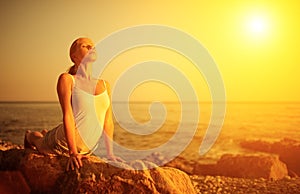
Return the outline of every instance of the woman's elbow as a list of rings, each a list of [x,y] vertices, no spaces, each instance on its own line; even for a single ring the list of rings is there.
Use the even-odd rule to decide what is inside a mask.
[[[110,123],[105,123],[104,128],[105,131],[113,131],[114,129],[114,125],[111,121]]]
[[[71,122],[72,121],[72,117],[70,115],[66,114],[67,115],[63,115],[63,120],[64,124],[67,124]]]

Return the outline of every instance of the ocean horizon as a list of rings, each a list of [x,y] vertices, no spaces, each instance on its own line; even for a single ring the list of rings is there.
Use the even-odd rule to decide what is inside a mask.
[[[190,160],[200,160],[215,161],[224,154],[229,153],[245,153],[249,152],[240,147],[239,142],[251,139],[260,139],[274,142],[284,138],[296,139],[300,139],[300,102],[289,101],[279,102],[240,102],[227,102],[225,118],[224,122],[217,140],[210,150],[203,156],[199,156],[199,148],[203,138],[210,123],[211,109],[211,102],[188,102],[197,105],[200,111],[200,116],[197,124],[197,128],[193,137],[187,146],[180,155]],[[62,122],[62,115],[58,101],[28,101],[24,102],[6,101],[0,101],[0,139],[18,144],[23,144],[24,134],[26,130],[39,130],[46,129],[50,130]],[[119,144],[130,149],[143,150],[153,149],[167,142],[176,133],[177,129],[181,122],[186,122],[186,131],[192,130],[189,126],[193,126],[190,120],[181,121],[181,108],[179,103],[171,101],[167,102],[161,102],[165,105],[167,114],[163,125],[153,132],[153,134],[146,135],[132,134],[128,129],[135,126],[135,122],[143,124],[148,122],[152,119],[148,109],[151,102],[130,102],[129,104],[132,120],[114,120],[115,126],[115,131],[114,140]],[[176,149],[178,145],[174,144],[169,147],[170,150]],[[183,114],[193,114],[193,111],[188,111]],[[126,102],[113,102],[116,103],[128,103]],[[99,150],[105,150],[100,146]],[[153,120],[154,126],[157,121]]]

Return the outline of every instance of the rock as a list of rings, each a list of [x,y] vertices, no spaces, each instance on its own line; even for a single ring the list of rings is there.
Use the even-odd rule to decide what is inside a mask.
[[[190,175],[191,174],[193,173],[194,165],[195,165],[194,162],[186,160],[185,158],[181,157],[179,157],[179,156],[175,158],[169,162],[164,165],[165,166],[174,168],[179,169]]]
[[[4,179],[15,182],[22,183],[21,179],[26,179],[28,185],[24,187],[17,184],[13,184],[15,189],[11,191],[16,194],[22,188],[22,193],[112,193],[196,193],[188,175],[178,169],[167,167],[159,167],[150,162],[142,161],[135,161],[128,163],[108,163],[95,156],[91,156],[87,159],[83,160],[83,166],[80,170],[65,172],[67,158],[62,156],[47,156],[41,155],[34,151],[28,150],[24,150],[22,146],[15,145],[4,142],[0,152],[0,172],[2,184]],[[0,187],[0,193],[9,193],[12,187]],[[143,170],[134,170],[138,168]],[[28,186],[31,188],[28,191]]]
[[[144,159],[142,160],[148,161],[154,163],[159,166],[162,166],[175,168],[183,171],[188,174],[192,174],[193,173],[194,163],[193,161],[189,161],[182,157],[178,156],[171,160],[165,156],[161,153],[157,152],[155,152],[148,156]]]
[[[268,142],[259,140],[249,141],[244,141],[240,143],[243,148],[252,149],[250,150],[265,152],[279,155],[279,159],[284,162],[287,166],[289,171],[289,175],[293,177],[300,176],[300,141],[295,140],[286,138],[285,138],[280,141],[272,143],[273,142]]]
[[[287,169],[286,165],[282,162],[275,156],[267,156],[259,155],[261,156],[253,155],[239,155],[225,154],[220,158],[216,164],[196,164],[194,168],[193,173],[194,174],[205,176],[209,175],[212,176],[222,176],[244,178],[262,178],[276,180],[281,179],[287,176]]]
[[[16,193],[23,194],[28,194],[30,193],[30,189],[25,180],[23,176],[20,171],[0,171],[0,180],[1,178],[0,185],[0,193],[11,194],[18,194]]]
[[[25,147],[22,145],[18,145],[14,144],[11,142],[4,141],[0,139],[0,150],[5,151],[5,150],[14,149],[12,148],[17,149],[22,149]]]
[[[10,171],[14,170],[18,170],[20,162],[23,157],[24,153],[24,149],[13,148],[15,149],[11,149],[4,151],[0,150],[0,170],[3,171],[3,170],[5,171],[10,170]]]
[[[287,168],[285,164],[278,159],[278,157],[272,156],[253,156],[235,155],[227,154],[222,156],[216,165],[217,169],[219,175],[232,177],[249,178],[262,178],[276,180],[281,179],[287,176],[288,174]]]
[[[25,156],[21,161],[20,168],[29,185],[34,193],[196,193],[187,174],[177,169],[165,167],[157,167],[152,163],[149,162],[135,161],[128,164],[122,163],[117,163],[109,164],[95,156],[92,156],[87,159],[83,160],[83,166],[80,170],[65,172],[65,169],[67,158],[60,156],[44,156],[33,153],[25,155]],[[144,170],[133,170],[137,165],[142,166]],[[149,170],[145,168],[153,168]]]
[[[193,172],[192,174],[196,175],[200,175],[204,176],[208,175],[211,176],[215,176],[219,175],[218,168],[217,170],[217,165],[215,164],[205,164],[197,163],[194,165]]]

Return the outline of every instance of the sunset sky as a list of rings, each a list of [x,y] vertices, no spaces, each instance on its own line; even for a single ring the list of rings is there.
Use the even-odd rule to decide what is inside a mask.
[[[22,1],[13,0],[0,2],[1,43],[0,62],[0,101],[57,101],[56,86],[58,75],[72,65],[68,55],[68,50],[73,40],[81,36],[89,37],[96,43],[116,31],[129,27],[146,24],[155,24],[173,27],[189,34],[198,40],[209,52],[217,64],[223,79],[228,101],[300,101],[300,95],[300,1],[289,0],[285,1],[274,0],[266,1],[242,1],[238,0],[220,1],[160,1],[156,0],[150,1],[131,0],[125,1],[89,1],[85,3],[81,1],[40,1],[26,0]],[[117,78],[127,67],[146,60],[159,60],[166,61],[182,71],[191,81],[200,100],[209,100],[210,96],[204,79],[193,68],[189,61],[179,54],[166,49],[146,47],[129,50],[121,54],[114,59],[103,74],[103,78],[111,82],[113,86]],[[174,94],[163,86],[158,84],[147,83],[138,87],[132,95],[132,100],[148,100],[152,98],[171,100],[175,98]]]

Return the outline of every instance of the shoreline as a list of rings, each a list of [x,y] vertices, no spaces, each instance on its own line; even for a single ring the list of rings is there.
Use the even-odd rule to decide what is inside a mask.
[[[176,168],[182,170],[188,174],[190,178],[196,193],[292,193],[290,194],[300,193],[300,178],[297,176],[293,177],[289,176],[276,180],[263,178],[242,178],[225,176],[215,175],[205,175],[198,173],[194,173],[188,170],[190,166],[189,165],[188,161],[184,161],[177,158],[171,163],[164,166]],[[21,145],[14,144],[10,142],[0,140],[0,148],[1,152],[13,149],[23,150],[25,146]],[[0,171],[6,171],[10,169],[3,169]],[[159,153],[157,156],[159,157]]]

